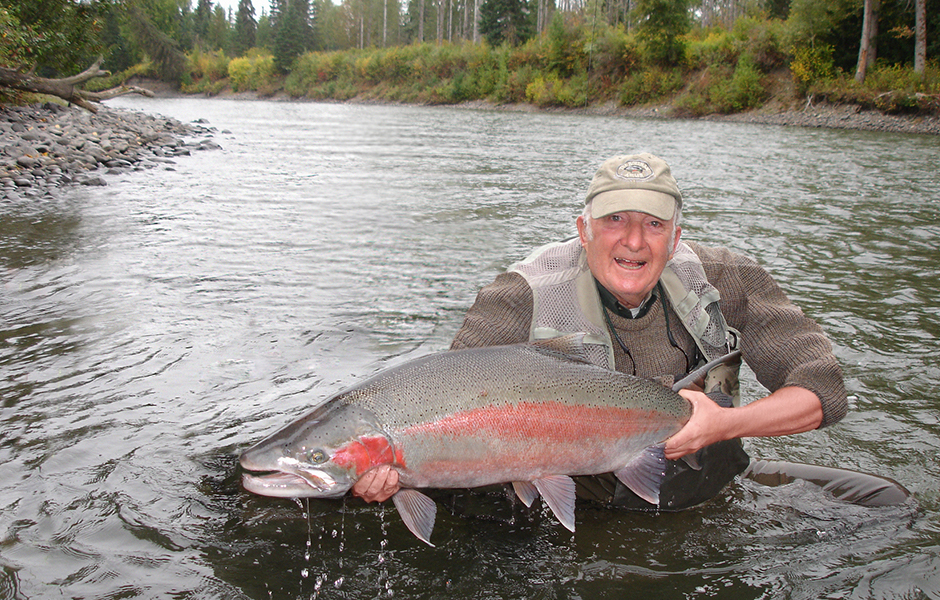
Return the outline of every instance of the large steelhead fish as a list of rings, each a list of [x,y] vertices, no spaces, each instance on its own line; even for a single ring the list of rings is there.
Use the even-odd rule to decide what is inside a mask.
[[[583,349],[580,336],[568,336],[543,342],[452,351],[425,356],[384,371],[333,396],[305,416],[261,441],[240,455],[244,489],[264,496],[333,498],[343,496],[366,471],[387,463],[399,472],[401,489],[392,499],[408,528],[429,545],[436,512],[434,501],[414,488],[465,488],[512,482],[518,496],[529,506],[540,493],[561,523],[574,532],[575,485],[570,476],[612,472],[639,496],[657,505],[665,464],[663,441],[681,429],[691,415],[691,403],[660,383],[605,369],[575,358]]]

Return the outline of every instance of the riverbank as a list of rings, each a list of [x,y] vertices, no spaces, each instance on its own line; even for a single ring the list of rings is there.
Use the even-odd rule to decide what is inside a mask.
[[[100,175],[152,168],[172,168],[175,157],[187,155],[193,151],[219,148],[212,138],[215,130],[201,123],[185,124],[167,117],[100,106],[98,113],[52,103],[26,106],[0,106],[0,201],[14,201],[23,197],[40,197],[53,194],[58,188],[68,185],[106,185],[106,180]]]
[[[530,104],[501,104],[480,100],[465,102],[449,106],[468,109],[592,114],[636,118],[672,119],[694,119],[771,125],[792,127],[823,128],[932,135],[940,135],[940,115],[917,115],[887,114],[877,110],[864,109],[857,104],[831,104],[827,102],[802,101],[798,103],[777,98],[773,98],[758,109],[727,115],[715,114],[697,118],[677,115],[673,106],[668,103],[637,107],[624,107],[612,102],[579,108],[567,108],[557,107],[543,108]],[[210,97],[249,101],[261,99],[276,101],[303,102],[311,100],[293,98],[281,91],[273,95],[262,95],[255,92],[234,92],[228,87]],[[135,80],[135,84],[151,89],[157,97],[184,97],[188,96],[209,97],[204,94],[184,94],[164,83],[150,80]],[[382,101],[360,98],[343,101],[349,103],[376,103]]]
[[[526,112],[569,112],[631,118],[669,119],[677,120],[684,119],[759,124],[792,127],[842,129],[930,135],[940,135],[940,115],[892,115],[873,110],[865,110],[856,105],[835,105],[827,103],[808,104],[802,109],[783,107],[777,103],[771,103],[760,109],[728,115],[711,115],[695,118],[675,115],[672,106],[667,104],[644,107],[622,107],[611,103],[578,109],[556,108],[545,109],[526,104],[498,105],[486,102],[468,102],[456,106],[474,109],[507,110]]]

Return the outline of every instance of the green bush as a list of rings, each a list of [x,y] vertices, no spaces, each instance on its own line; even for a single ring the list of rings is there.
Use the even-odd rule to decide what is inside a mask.
[[[277,72],[274,63],[274,56],[268,53],[250,52],[245,56],[233,59],[229,62],[228,69],[229,78],[233,91],[258,91],[272,88]]]
[[[765,73],[782,66],[786,63],[787,57],[783,43],[785,23],[776,19],[759,19],[752,17],[741,17],[735,21],[732,31],[733,36],[743,53],[749,54],[753,59],[757,67]]]
[[[794,57],[791,63],[790,68],[800,93],[804,95],[809,86],[817,82],[829,80],[835,75],[835,68],[833,60],[833,48],[828,45],[818,45],[816,46],[806,46],[797,48],[793,53]]]
[[[529,85],[536,77],[540,75],[537,69],[529,65],[521,65],[520,67],[508,71],[505,85],[498,89],[496,95],[496,100],[500,102],[513,103],[527,101],[527,96],[526,91]]]
[[[763,75],[752,58],[745,53],[738,62],[733,71],[726,65],[710,66],[703,74],[677,102],[676,107],[678,113],[696,116],[713,113],[734,113],[760,106],[766,98],[767,94],[762,82]]]
[[[691,69],[701,69],[713,65],[732,63],[737,59],[739,51],[730,32],[716,28],[708,31],[704,38],[690,40],[686,48],[685,62]]]
[[[762,82],[763,76],[755,61],[750,54],[743,54],[739,60],[736,66],[730,82],[730,88],[727,99],[728,103],[722,112],[738,112],[758,107],[766,100],[768,93]]]
[[[612,81],[621,79],[640,64],[642,58],[638,43],[634,35],[626,32],[622,27],[604,27],[594,41],[586,44],[585,51],[588,55],[592,74],[598,78],[608,78]]]
[[[206,79],[212,82],[220,81],[228,76],[228,70],[229,60],[221,50],[207,52],[197,49],[187,56],[189,73],[194,80]]]
[[[651,68],[633,73],[624,80],[620,92],[620,103],[625,106],[633,106],[657,101],[678,92],[685,84],[682,71],[678,69],[666,69],[659,67],[651,67]]]

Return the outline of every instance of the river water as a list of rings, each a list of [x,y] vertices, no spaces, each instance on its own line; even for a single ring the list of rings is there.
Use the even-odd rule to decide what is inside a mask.
[[[209,122],[222,149],[180,158],[169,167],[109,176],[107,188],[73,188],[54,201],[20,200],[0,207],[0,598],[645,598],[940,598],[940,404],[938,400],[940,333],[940,137],[682,121],[391,106],[129,97],[109,101],[114,106]],[[541,509],[478,507],[474,517],[440,510],[431,549],[407,532],[394,509],[351,500],[298,502],[253,496],[240,489],[237,456],[248,445],[299,416],[326,396],[385,367],[447,347],[479,288],[540,243],[570,236],[586,185],[597,165],[610,154],[649,150],[669,160],[686,196],[684,236],[726,245],[754,256],[831,336],[851,394],[851,413],[835,427],[781,439],[746,440],[751,455],[855,469],[893,477],[914,493],[908,505],[868,509],[836,501],[808,483],[771,487],[737,481],[712,502],[684,513],[658,515],[580,508],[574,535]],[[762,392],[750,376],[745,396]]]

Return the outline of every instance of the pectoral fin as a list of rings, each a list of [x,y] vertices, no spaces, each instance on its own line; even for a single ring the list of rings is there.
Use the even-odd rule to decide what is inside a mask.
[[[574,516],[575,500],[575,483],[570,477],[562,475],[545,477],[532,482],[559,521],[569,530],[574,532],[575,528]]]
[[[638,496],[647,501],[658,506],[660,490],[665,474],[666,467],[665,450],[665,444],[648,447],[638,456],[623,468],[615,472],[616,477]]]
[[[430,541],[430,536],[432,532],[436,516],[436,505],[432,499],[414,489],[402,489],[393,495],[392,499],[404,523],[411,532],[422,541],[433,547],[435,546]]]
[[[526,507],[530,507],[539,494],[538,490],[532,483],[524,481],[515,481],[511,483],[516,494]]]

